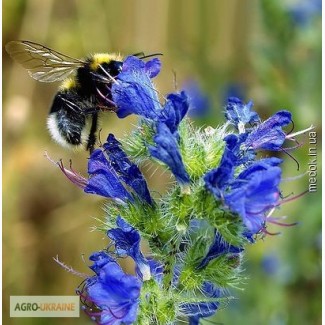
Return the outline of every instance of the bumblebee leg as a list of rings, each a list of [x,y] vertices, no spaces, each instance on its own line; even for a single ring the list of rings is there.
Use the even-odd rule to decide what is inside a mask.
[[[98,112],[96,112],[92,114],[92,122],[88,138],[87,145],[87,150],[89,150],[90,154],[93,152],[97,137],[96,136],[97,129],[98,125]]]
[[[93,108],[88,108],[84,110],[84,114],[87,115],[93,115],[97,113],[98,113],[99,109],[96,107],[91,107]]]
[[[96,107],[92,108],[88,108],[84,110],[84,114],[87,115],[92,115],[99,112],[100,111],[111,112],[115,112],[116,110],[116,108],[114,107],[110,107],[102,105],[97,105]]]

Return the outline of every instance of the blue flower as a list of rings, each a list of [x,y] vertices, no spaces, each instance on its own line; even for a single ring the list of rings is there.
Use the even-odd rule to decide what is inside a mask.
[[[112,98],[117,108],[116,114],[119,118],[123,118],[131,114],[135,114],[152,120],[156,119],[161,109],[161,107],[157,92],[150,78],[158,74],[160,69],[160,65],[158,69],[158,59],[155,59],[146,63],[135,57],[128,57],[124,62],[122,72],[116,77],[117,82],[113,84],[111,88]]]
[[[107,325],[133,324],[137,318],[140,294],[142,283],[138,278],[132,275],[125,274],[119,265],[107,255],[106,258],[104,252],[93,254],[90,259],[94,261],[94,265],[89,268],[95,270],[96,275],[87,279],[84,286],[83,291],[79,293],[86,304],[92,303],[96,305],[100,312],[94,312],[89,308],[85,311],[93,318],[95,318],[98,324]]]
[[[202,302],[181,304],[180,308],[183,313],[189,317],[189,324],[194,325],[198,325],[201,318],[208,317],[214,315],[218,308],[220,304],[217,300],[212,298],[220,298],[222,295],[222,291],[214,286],[211,282],[205,282],[200,290],[203,296]],[[204,300],[210,300],[210,302],[205,302]]]
[[[141,172],[137,166],[131,162],[121,147],[121,144],[115,139],[114,135],[109,134],[107,141],[103,146],[103,149],[98,149],[94,150],[89,159],[88,164],[88,170],[89,178],[88,180],[72,170],[66,169],[61,162],[58,165],[62,171],[70,181],[83,189],[86,193],[95,194],[112,199],[119,203],[124,203],[128,201],[133,201],[134,197],[130,194],[128,190],[133,190],[140,200],[145,201],[150,204],[153,204],[146,182]]]
[[[243,221],[247,228],[247,233],[250,238],[264,227],[265,220],[265,213],[272,208],[278,205],[280,195],[279,186],[281,178],[281,170],[278,166],[281,164],[282,160],[274,157],[262,159],[253,163],[239,174],[236,178],[233,177],[234,169],[234,164],[237,159],[232,157],[233,153],[226,147],[219,167],[208,172],[204,177],[205,186],[217,199],[221,199],[225,205],[229,207],[231,211],[237,213],[242,217]]]
[[[283,160],[279,158],[275,157],[270,157],[268,158],[264,158],[257,161],[255,165],[255,168],[260,168],[261,170],[266,169],[270,166],[271,167],[275,167],[280,165],[281,163],[282,165]]]
[[[274,157],[262,159],[256,162],[251,162],[255,155],[254,150],[250,148],[241,149],[247,140],[247,133],[243,133],[238,136],[231,134],[225,137],[226,145],[222,158],[218,167],[206,173],[204,177],[205,186],[217,199],[222,201],[231,211],[237,213],[242,217],[247,229],[244,233],[248,240],[253,240],[252,236],[262,229],[266,220],[265,215],[266,212],[277,205],[280,196],[279,187],[281,176],[281,170],[278,166],[281,164],[282,160]],[[277,116],[266,125],[271,124],[276,127],[284,123],[284,118]],[[234,172],[236,167],[243,164],[248,165],[235,179]]]
[[[234,164],[236,159],[231,150],[226,147],[223,154],[221,161],[218,168],[213,169],[205,174],[204,178],[205,186],[215,197],[219,199],[222,197],[224,189],[229,183],[233,177],[234,171]]]
[[[147,260],[149,264],[150,270],[152,276],[159,285],[161,286],[163,282],[164,270],[164,265],[159,262],[151,258],[148,258]]]
[[[117,82],[113,84],[111,90],[113,100],[117,108],[116,112],[119,118],[123,118],[131,114],[135,114],[158,123],[163,122],[168,126],[173,134],[176,132],[179,124],[187,112],[189,107],[188,99],[184,91],[179,94],[169,94],[163,108],[160,103],[157,92],[150,78],[157,75],[160,70],[160,60],[154,59],[145,63],[139,59],[134,57],[128,57],[124,63],[122,72],[117,77]]]
[[[296,0],[295,2],[288,7],[288,12],[292,18],[294,22],[295,23],[299,26],[305,26],[309,23],[316,17],[321,17],[322,11],[322,1],[320,0]]]
[[[121,144],[116,139],[113,134],[109,134],[106,142],[103,146],[105,153],[108,155],[110,164],[123,182],[129,186],[133,189],[140,199],[144,200],[151,205],[153,203],[148,189],[147,184],[140,170],[136,165],[131,162],[125,153],[121,148]]]
[[[222,237],[219,232],[216,232],[215,238],[213,243],[211,245],[208,252],[201,262],[198,267],[198,269],[201,269],[207,266],[210,261],[222,255],[227,254],[238,254],[243,251],[243,248],[234,246],[225,241]]]
[[[139,232],[129,224],[123,220],[119,215],[116,221],[118,228],[111,229],[107,231],[108,237],[114,242],[116,251],[115,251],[120,257],[130,256],[135,262],[142,278],[147,281],[151,276],[150,271],[150,267],[147,260],[144,257],[142,253],[140,248],[140,244],[141,238]]]
[[[266,159],[261,162],[257,162],[253,164],[241,173],[238,176],[231,184],[229,190],[224,195],[224,201],[231,211],[239,214],[242,218],[244,223],[250,232],[256,233],[263,229],[266,218],[265,213],[271,209],[278,205],[280,195],[279,186],[281,178],[281,168],[270,165],[275,163],[273,159],[267,160]]]
[[[117,77],[117,82],[112,85],[112,97],[117,108],[117,115],[122,118],[131,114],[136,114],[152,122],[152,126],[156,131],[154,138],[155,146],[150,146],[149,150],[152,156],[168,165],[178,182],[182,185],[189,184],[189,177],[185,169],[178,147],[178,134],[177,130],[180,123],[188,111],[189,106],[188,99],[184,91],[178,94],[169,94],[163,108],[160,103],[158,96],[150,79],[150,77],[154,76],[159,72],[157,66],[157,61],[150,63],[146,63],[134,57],[126,58],[122,71]]]
[[[245,142],[247,138],[249,133],[247,131],[246,133],[242,133],[238,135],[232,134],[229,135],[224,138],[224,141],[226,141],[228,148],[231,150],[235,157],[234,163],[236,166],[245,165],[255,160],[256,154],[256,153],[254,149],[245,147]]]
[[[208,190],[213,193],[216,198],[219,199],[223,196],[223,192],[232,180],[234,175],[234,171],[235,167],[247,162],[254,158],[255,154],[248,151],[244,153],[239,149],[242,143],[246,138],[246,134],[242,134],[238,136],[234,134],[230,134],[224,138],[226,145],[220,162],[218,167],[206,173],[203,179],[204,179],[205,185]]]
[[[203,317],[197,316],[190,316],[189,319],[189,325],[199,325],[200,323],[200,319]]]
[[[179,151],[177,142],[175,138],[166,124],[160,123],[157,127],[157,133],[154,138],[155,146],[150,146],[149,149],[151,155],[155,158],[165,163],[170,169],[174,175],[176,179],[181,185],[185,185],[189,184],[190,180],[183,163],[181,155]]]
[[[267,150],[276,151],[281,150],[281,147],[285,140],[286,136],[285,132],[283,132],[281,128],[291,123],[292,121],[290,112],[283,110],[285,111],[280,111],[256,127],[253,131],[249,133],[244,143],[244,146],[249,149],[258,150]]]
[[[262,260],[261,263],[263,270],[266,273],[271,276],[276,274],[278,270],[280,265],[278,256],[273,253],[269,253],[265,255],[264,255]]]
[[[91,155],[88,162],[88,169],[89,179],[87,184],[83,190],[87,193],[96,194],[102,196],[113,199],[119,202],[121,201],[124,202],[132,199],[130,195],[126,190],[120,180],[114,169],[111,165],[104,153],[101,149],[96,149]]]
[[[258,114],[254,111],[252,111],[253,104],[252,100],[246,104],[245,104],[239,99],[235,97],[230,97],[229,96],[228,101],[226,108],[225,116],[229,122],[230,121],[242,134],[244,132],[244,128],[245,124],[249,123],[258,122],[259,118]]]
[[[122,73],[131,72],[137,73],[138,71],[142,71],[147,74],[150,78],[154,78],[155,77],[160,73],[161,67],[161,63],[159,59],[155,58],[151,60],[145,62],[138,58],[134,56],[128,56],[123,63]],[[128,74],[123,75],[119,74],[119,79],[121,80],[125,79],[128,75]]]
[[[188,98],[185,92],[178,93],[180,94],[174,93],[167,95],[167,100],[161,113],[158,118],[158,122],[166,124],[170,130],[172,134],[176,135],[178,128],[179,124],[182,120],[186,114],[189,108]]]
[[[209,97],[204,94],[203,93],[198,84],[198,83],[192,80],[188,80],[183,87],[183,88],[186,93],[188,97],[189,105],[189,110],[188,115],[192,117],[202,117],[208,114],[210,108],[210,104]]]
[[[93,265],[90,266],[90,270],[91,269],[98,275],[100,274],[100,270],[101,270],[103,266],[110,262],[115,262],[115,260],[110,256],[106,253],[102,251],[98,252],[96,252],[92,254],[88,259],[94,262]]]

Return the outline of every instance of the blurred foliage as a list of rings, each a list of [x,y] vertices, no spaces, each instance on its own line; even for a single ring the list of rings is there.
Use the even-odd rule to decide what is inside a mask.
[[[156,81],[158,89],[164,94],[182,86],[188,80],[196,80],[210,99],[212,109],[209,115],[198,121],[199,125],[216,125],[222,121],[225,96],[235,89],[245,95],[245,100],[252,99],[259,114],[264,118],[284,107],[294,113],[295,131],[315,124],[317,134],[318,162],[318,181],[316,193],[308,193],[298,200],[285,204],[277,215],[288,215],[288,222],[299,221],[299,226],[280,229],[282,236],[270,236],[250,247],[246,256],[245,271],[249,279],[241,291],[231,292],[237,298],[228,307],[219,311],[212,321],[227,324],[321,324],[321,189],[320,185],[321,155],[320,119],[321,115],[321,19],[319,11],[308,11],[302,4],[316,1],[290,0],[281,1],[199,0],[141,0],[133,1],[95,0],[91,1],[71,0],[62,1],[46,0],[3,0],[3,45],[13,39],[27,39],[41,43],[74,57],[82,57],[86,54],[103,51],[120,51],[125,54],[142,51],[146,53],[163,52],[163,71]],[[51,142],[45,124],[48,108],[58,85],[37,83],[21,67],[14,64],[3,49],[3,257],[3,323],[17,325],[44,324],[45,319],[9,318],[9,295],[71,295],[82,280],[64,271],[52,259],[55,255],[78,271],[87,272],[85,259],[92,252],[105,246],[107,242],[101,234],[89,231],[96,222],[93,217],[102,217],[100,198],[87,196],[67,182],[57,169],[42,156],[46,149],[54,160],[61,158],[67,163],[71,157],[75,169],[85,173],[87,153],[83,152],[68,152]],[[303,136],[304,146],[292,153],[299,163],[299,172],[294,160],[284,153],[279,155],[287,160],[284,165],[284,177],[293,177],[304,174],[308,168],[308,136]],[[110,131],[119,137],[132,128],[133,118],[119,120],[114,116],[108,114],[102,118],[102,138]],[[283,196],[301,193],[308,188],[308,174],[283,184]],[[151,188],[161,191],[166,175],[147,172]],[[83,314],[80,319],[46,319],[46,324],[90,324]],[[279,227],[270,227],[270,231],[278,232]],[[304,19],[297,19],[302,12]]]

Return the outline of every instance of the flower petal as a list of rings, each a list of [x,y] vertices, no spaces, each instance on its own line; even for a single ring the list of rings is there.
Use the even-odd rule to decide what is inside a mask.
[[[85,192],[88,193],[95,194],[114,199],[118,201],[126,201],[132,199],[130,195],[126,190],[119,179],[114,170],[110,165],[102,150],[98,149],[91,154],[88,164],[88,171],[89,177],[88,183],[84,189]]]
[[[285,140],[286,136],[285,132],[282,131],[282,127],[287,125],[291,123],[291,113],[287,111],[280,111],[259,125],[256,129],[249,133],[246,140],[244,144],[246,148],[257,150],[272,150],[276,151],[280,149]]]
[[[170,130],[172,134],[176,134],[179,124],[182,120],[186,114],[189,108],[189,104],[187,96],[184,91],[180,93],[176,94],[172,93],[167,96],[167,100],[161,113],[161,116],[159,117],[159,121],[166,124]]]
[[[160,72],[161,68],[161,61],[157,58],[155,58],[151,60],[146,62],[145,65],[145,70],[149,77],[152,78],[156,77]]]
[[[93,253],[92,258],[95,259],[100,255],[102,260],[107,262],[100,266],[97,260],[95,260],[95,264],[91,268],[96,270],[97,275],[88,279],[85,284],[84,290],[86,293],[86,301],[93,303],[101,309],[101,312],[95,314],[98,319],[98,324],[131,324],[136,320],[137,316],[140,292],[142,284],[135,276],[125,274],[119,265],[114,261],[109,261],[110,259],[108,255],[106,259],[102,254],[97,255]],[[89,313],[91,316],[91,309]]]
[[[225,115],[228,121],[229,121],[239,129],[240,124],[244,125],[248,123],[251,123],[259,121],[259,117],[257,113],[254,111],[252,111],[253,103],[252,101],[248,102],[249,103],[245,104],[238,98],[234,97],[229,97],[228,99],[228,103],[227,103]]]
[[[179,151],[177,142],[175,138],[166,124],[160,123],[157,128],[157,133],[154,138],[155,146],[150,146],[149,149],[151,155],[155,158],[165,163],[170,169],[179,183],[183,185],[188,184],[190,180],[183,163],[182,158]]]
[[[112,98],[117,107],[116,113],[119,118],[123,118],[131,114],[135,114],[150,119],[155,119],[158,115],[161,107],[157,93],[153,84],[150,79],[150,75],[155,74],[150,70],[154,67],[149,64],[146,69],[146,63],[135,57],[128,57],[123,64],[123,70],[117,77],[117,82],[113,84],[111,88]],[[154,72],[158,72],[155,69]]]
[[[133,189],[140,199],[145,201],[150,204],[153,204],[147,185],[146,181],[143,176],[139,168],[133,163],[129,159],[125,152],[122,150],[120,142],[117,141],[113,134],[109,134],[106,142],[103,146],[105,152],[109,158],[110,164],[114,170],[118,175],[122,181]]]
[[[113,241],[115,245],[116,253],[120,256],[130,256],[135,262],[140,273],[142,277],[146,280],[150,279],[151,275],[150,271],[150,267],[147,261],[143,255],[141,251],[140,244],[141,238],[139,232],[129,224],[122,218],[119,215],[116,222],[118,228],[111,229],[107,231],[107,236]]]

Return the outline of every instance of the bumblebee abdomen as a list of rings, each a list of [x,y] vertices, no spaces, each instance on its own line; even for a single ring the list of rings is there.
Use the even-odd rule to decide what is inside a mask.
[[[75,147],[85,143],[85,139],[86,117],[78,99],[78,96],[72,92],[66,92],[59,91],[55,97],[48,117],[47,124],[48,128],[53,139],[60,144],[66,147]]]

